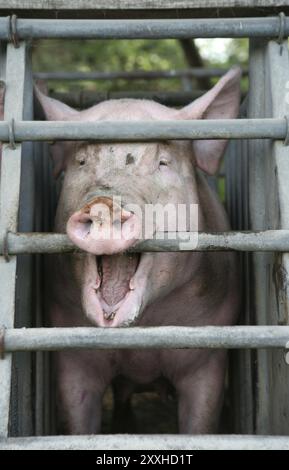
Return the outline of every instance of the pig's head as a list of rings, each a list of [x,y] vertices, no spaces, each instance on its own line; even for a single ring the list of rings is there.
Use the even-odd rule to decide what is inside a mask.
[[[135,322],[147,305],[169,293],[191,279],[201,262],[201,253],[159,253],[127,254],[126,250],[140,238],[144,238],[145,206],[157,204],[161,207],[180,204],[199,204],[196,174],[197,167],[210,174],[216,173],[226,145],[226,141],[178,141],[147,143],[117,143],[105,144],[94,142],[58,142],[52,146],[52,155],[55,162],[55,173],[64,172],[64,179],[56,216],[56,231],[69,234],[70,239],[84,251],[72,256],[72,273],[81,293],[83,310],[92,323],[99,326],[122,326]],[[191,104],[179,110],[171,109],[151,101],[126,99],[104,102],[84,111],[79,112],[54,99],[49,98],[36,89],[37,95],[48,120],[93,121],[120,121],[235,118],[238,114],[240,94],[240,70],[234,67],[209,91]],[[201,207],[199,208],[199,230],[205,229]],[[152,232],[161,228],[155,223],[151,228]],[[190,231],[191,224],[185,227]],[[166,220],[169,225],[170,214]]]

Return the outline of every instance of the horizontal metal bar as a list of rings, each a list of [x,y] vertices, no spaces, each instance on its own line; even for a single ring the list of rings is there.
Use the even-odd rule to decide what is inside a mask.
[[[129,121],[125,122],[113,121],[86,122],[62,121],[15,121],[14,128],[14,137],[16,142],[29,141],[74,140],[92,140],[106,142],[116,141],[120,142],[135,141],[142,141],[198,139],[231,139],[250,138],[261,139],[265,138],[278,139],[285,139],[287,132],[287,122],[285,118],[277,119],[266,118],[268,119],[237,119],[166,121]],[[8,122],[2,121],[0,125],[0,141],[8,142],[11,134]]]
[[[104,450],[108,451],[115,450],[175,450],[188,451],[186,455],[191,455],[190,451],[201,450],[289,450],[289,440],[288,436],[248,435],[160,435],[156,434],[150,435],[117,434],[111,435],[48,436],[38,437],[10,438],[0,439],[0,450]]]
[[[90,107],[107,100],[112,99],[120,99],[124,98],[135,99],[144,99],[153,100],[165,105],[174,107],[175,106],[183,106],[204,94],[207,90],[192,90],[194,91],[183,92],[185,91],[175,92],[143,91],[133,91],[93,92],[89,91],[71,92],[52,92],[48,95],[59,100],[73,107],[82,109]]]
[[[116,15],[117,13],[121,15],[130,13],[143,14],[164,14],[169,13],[177,15],[184,14],[198,14],[200,9],[205,14],[215,12],[220,15],[224,12],[233,15],[242,8],[248,12],[258,10],[259,14],[265,14],[269,11],[274,11],[278,8],[284,8],[288,7],[288,0],[237,0],[205,0],[169,0],[159,0],[155,1],[149,0],[70,0],[68,3],[67,0],[8,0],[0,0],[0,9],[6,11],[23,10],[24,15],[28,11],[33,11],[33,17],[38,14],[41,17],[46,14],[54,15],[58,10],[61,15],[65,15],[66,13],[79,15],[79,11],[82,10],[82,14],[92,15],[98,13],[101,17],[108,14]]]
[[[171,326],[155,327],[104,328],[86,327],[62,328],[31,328],[9,329],[5,330],[5,352],[26,351],[47,351],[79,349],[121,349],[126,348],[130,349],[159,348],[224,348],[228,349],[243,348],[285,348],[289,341],[289,326],[215,326],[193,327]]]
[[[276,17],[238,18],[159,19],[115,20],[73,20],[55,19],[51,20],[41,19],[17,19],[17,36],[21,39],[61,38],[112,39],[135,39],[139,38],[148,39],[173,38],[200,38],[231,37],[239,38],[244,37],[267,37],[278,38],[280,34],[280,19],[276,14]],[[0,40],[10,40],[10,24],[9,17],[0,18]],[[289,36],[289,24],[287,16],[284,21],[283,36]]]
[[[64,71],[48,72],[40,72],[34,73],[34,77],[38,79],[49,80],[106,80],[122,79],[127,80],[144,80],[167,79],[181,78],[185,77],[192,78],[217,77],[221,76],[226,73],[229,69],[221,68],[215,68],[195,67],[195,68],[168,70],[157,70],[149,71],[143,70],[107,72],[98,71],[86,72],[68,72]],[[247,74],[248,70],[243,68],[243,74]]]
[[[173,239],[160,239],[165,233],[157,233],[155,239],[141,241],[128,251],[135,252],[164,252],[168,251],[172,252],[185,251],[228,251],[232,250],[243,251],[274,252],[289,252],[289,230],[268,230],[266,231],[244,232],[219,232],[211,233],[201,232],[197,233],[197,242],[195,245],[196,237],[196,232],[178,232],[177,235],[169,232],[165,234],[166,237],[173,236]],[[33,253],[66,253],[80,251],[67,236],[66,234],[46,233],[16,233],[8,232],[6,240],[0,239],[0,253],[3,253],[4,247],[8,254],[13,255]]]

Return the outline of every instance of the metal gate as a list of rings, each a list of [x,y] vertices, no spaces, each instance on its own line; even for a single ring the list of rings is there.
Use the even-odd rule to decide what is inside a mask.
[[[289,298],[289,207],[288,202],[289,158],[289,100],[287,94],[289,75],[289,57],[288,52],[289,18],[280,13],[274,16],[250,18],[122,20],[20,19],[14,15],[0,18],[0,38],[2,42],[0,59],[2,86],[6,86],[4,120],[0,124],[0,139],[3,143],[1,172],[0,271],[0,354],[0,449],[42,448],[137,449],[289,448],[289,369],[286,361],[289,336],[288,302]],[[216,327],[163,327],[118,329],[84,328],[41,328],[41,299],[34,295],[32,286],[40,280],[41,260],[31,254],[66,252],[76,249],[64,234],[36,233],[47,228],[42,224],[43,212],[52,210],[40,197],[44,187],[49,192],[49,171],[43,172],[43,166],[50,166],[42,142],[53,140],[150,141],[165,139],[233,138],[235,164],[227,163],[228,183],[230,187],[230,207],[235,231],[224,233],[200,233],[197,250],[238,250],[243,253],[242,266],[246,294],[241,321],[246,326]],[[33,121],[32,75],[29,52],[31,38],[147,38],[250,37],[249,92],[246,117],[236,120],[225,120],[162,122],[107,122],[89,123]],[[128,437],[120,435],[23,437],[45,433],[45,418],[41,417],[43,400],[38,393],[34,402],[31,393],[31,379],[42,390],[44,379],[39,372],[45,361],[45,356],[31,356],[31,351],[47,351],[74,348],[222,348],[243,349],[234,358],[235,374],[233,384],[238,434],[213,436],[137,435]],[[137,245],[136,251],[177,251],[181,249],[177,240],[148,240]]]

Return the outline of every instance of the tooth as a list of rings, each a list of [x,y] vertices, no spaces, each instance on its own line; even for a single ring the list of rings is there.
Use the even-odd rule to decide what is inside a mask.
[[[103,314],[105,319],[111,321],[113,320],[116,314],[116,312],[104,312],[104,314]]]

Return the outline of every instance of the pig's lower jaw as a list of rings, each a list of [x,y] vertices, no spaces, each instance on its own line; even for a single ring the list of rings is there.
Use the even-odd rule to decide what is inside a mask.
[[[142,310],[142,300],[136,290],[128,292],[122,300],[117,304],[112,306],[110,313],[106,314],[103,308],[103,300],[91,285],[84,289],[83,296],[83,302],[85,313],[91,322],[97,326],[104,327],[124,327],[130,325],[136,321]]]
[[[95,261],[87,266],[86,280],[82,290],[82,304],[86,315],[91,322],[97,326],[106,327],[118,327],[127,326],[135,322],[142,311],[144,294],[147,282],[146,263],[142,263],[142,257],[136,254],[119,254],[114,255],[95,257]]]

